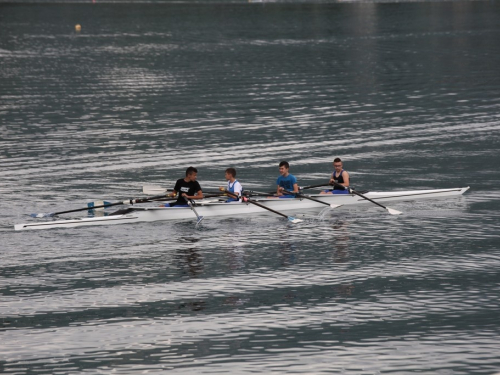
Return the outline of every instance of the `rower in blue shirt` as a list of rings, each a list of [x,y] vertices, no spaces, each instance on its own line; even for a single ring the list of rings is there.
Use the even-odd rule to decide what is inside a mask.
[[[279,163],[279,169],[280,175],[277,180],[277,191],[276,195],[280,197],[288,198],[295,197],[292,195],[284,195],[283,190],[295,193],[299,193],[299,190],[296,177],[289,173],[289,164],[286,160]]]

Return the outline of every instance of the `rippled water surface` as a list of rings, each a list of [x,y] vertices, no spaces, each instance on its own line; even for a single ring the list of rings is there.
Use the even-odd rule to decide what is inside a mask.
[[[136,4],[0,5],[0,366],[0,372],[12,374],[69,373],[242,373],[281,374],[364,373],[492,374],[500,371],[500,241],[499,237],[500,57],[500,2],[479,2],[367,4]],[[246,189],[274,190],[279,161],[286,158],[302,186],[326,181],[335,156],[341,156],[358,190],[404,190],[471,186],[464,197],[389,204],[404,214],[396,217],[377,207],[325,211],[295,225],[278,216],[207,218],[198,226],[190,221],[14,232],[14,223],[36,222],[28,213],[68,210],[98,199],[113,201],[142,196],[143,184],[171,186],[190,164],[200,169],[198,179],[206,191],[224,184],[224,169],[233,165]],[[76,218],[87,214],[73,213],[63,217]]]

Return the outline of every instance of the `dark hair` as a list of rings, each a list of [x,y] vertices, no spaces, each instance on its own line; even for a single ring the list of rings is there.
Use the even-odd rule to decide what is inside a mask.
[[[281,161],[279,165],[279,167],[285,166],[284,167],[287,169],[289,169],[289,163],[286,161]]]
[[[186,173],[186,177],[193,173],[198,173],[197,169],[191,166],[187,168]]]
[[[227,168],[225,171],[225,172],[230,174],[234,177],[236,177],[236,170],[233,168]]]
[[[338,162],[336,163],[341,162],[343,161],[341,159],[337,157],[338,158],[335,158],[333,162],[335,163]]]

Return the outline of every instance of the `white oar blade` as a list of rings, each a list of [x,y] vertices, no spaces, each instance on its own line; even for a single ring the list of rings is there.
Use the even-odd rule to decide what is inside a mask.
[[[403,213],[394,209],[388,208],[387,207],[387,211],[392,215],[399,215]]]
[[[167,189],[160,187],[162,186],[150,185],[144,185],[143,188],[143,193],[149,195],[159,195],[167,192]]]
[[[288,219],[291,222],[295,224],[298,223],[303,222],[303,220],[299,219],[289,216]]]
[[[196,225],[197,225],[203,220],[204,216],[199,216],[198,218],[197,216],[197,221]]]
[[[330,204],[330,206],[332,209],[337,208],[342,206],[343,205]]]
[[[34,218],[39,218],[50,217],[54,216],[54,213],[33,213],[29,215]]]

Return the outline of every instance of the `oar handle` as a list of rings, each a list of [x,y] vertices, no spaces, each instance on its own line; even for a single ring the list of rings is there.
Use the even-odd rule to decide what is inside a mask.
[[[239,199],[240,197],[239,195],[234,193],[227,190],[224,190],[224,194],[226,194]]]

